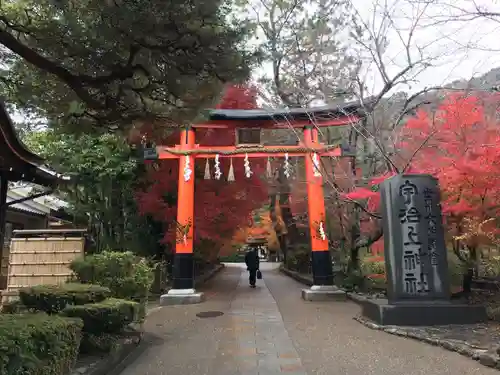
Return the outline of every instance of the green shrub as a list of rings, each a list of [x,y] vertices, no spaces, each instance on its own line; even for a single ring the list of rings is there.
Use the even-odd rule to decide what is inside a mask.
[[[98,335],[102,333],[119,333],[128,325],[136,320],[139,310],[139,304],[135,302],[119,299],[111,298],[98,303],[79,305],[68,305],[65,309],[61,311],[61,315],[69,317],[80,318],[84,324],[83,331],[87,333],[92,333]]]
[[[245,254],[239,253],[235,253],[230,255],[219,257],[219,261],[221,262],[236,263],[244,263],[245,259]]]
[[[27,314],[15,315],[5,314],[0,316],[0,375],[66,375],[75,363],[80,343],[82,322],[78,319],[71,319],[43,314]]]
[[[53,285],[40,285],[21,289],[19,295],[21,303],[29,309],[46,312],[50,314],[57,313],[62,310],[68,305],[82,305],[88,303],[100,302],[109,297],[111,292],[108,288],[97,285],[72,283],[67,284]]]
[[[500,257],[498,256],[489,256],[491,257],[484,258],[480,261],[479,265],[480,275],[484,277],[491,278],[498,278],[500,275]]]
[[[376,277],[367,277],[366,280],[365,284],[365,288],[370,292],[385,291],[387,290],[387,283],[385,279],[386,278]]]
[[[385,274],[385,262],[382,256],[373,256],[371,257],[364,257],[361,261],[360,267],[363,274],[364,275],[381,274]]]
[[[311,251],[306,247],[302,247],[289,252],[286,257],[286,267],[289,269],[300,273],[307,274],[310,272],[311,260]]]
[[[461,286],[464,273],[465,273],[466,265],[462,262],[458,258],[454,252],[448,251],[447,255],[448,263],[448,272],[451,286]]]
[[[2,305],[2,311],[0,311],[4,314],[19,314],[23,309],[24,311],[25,307],[21,302],[20,300],[15,300],[11,301],[5,302]]]
[[[105,353],[113,352],[118,346],[119,341],[124,337],[120,334],[106,333],[94,334],[92,333],[84,332],[81,339],[80,348],[80,353],[88,354]]]
[[[96,284],[108,287],[111,291],[112,297],[135,301],[141,304],[138,319],[141,320],[145,319],[147,301],[151,287],[154,281],[154,272],[155,266],[151,265],[145,258],[139,257],[131,252],[122,252],[106,251],[101,253],[74,260],[70,267],[76,275],[78,282]]]
[[[106,251],[101,253],[88,256],[74,260],[70,267],[76,275],[78,281],[87,284],[95,284],[104,286],[110,289],[113,297],[139,301],[147,298],[152,284],[154,280],[154,267],[149,264],[146,259],[137,256],[130,252],[120,252]]]
[[[341,285],[345,290],[350,291],[355,291],[363,288],[365,280],[360,270],[352,270],[346,273]]]

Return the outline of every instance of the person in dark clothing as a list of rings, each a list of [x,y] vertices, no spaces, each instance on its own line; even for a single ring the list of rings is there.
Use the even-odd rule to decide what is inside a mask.
[[[259,258],[258,253],[255,249],[251,249],[246,253],[245,258],[245,263],[249,272],[249,282],[251,287],[255,289],[257,271],[259,270]]]

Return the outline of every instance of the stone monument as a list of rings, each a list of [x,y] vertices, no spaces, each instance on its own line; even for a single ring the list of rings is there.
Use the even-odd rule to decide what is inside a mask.
[[[447,256],[442,221],[440,201],[440,192],[437,179],[430,175],[418,174],[407,174],[393,176],[381,184],[381,206],[384,236],[384,249],[387,283],[387,300],[381,299],[366,300],[362,305],[363,315],[379,324],[386,325],[428,325],[476,323],[487,320],[486,309],[482,306],[475,306],[450,300],[450,289]]]

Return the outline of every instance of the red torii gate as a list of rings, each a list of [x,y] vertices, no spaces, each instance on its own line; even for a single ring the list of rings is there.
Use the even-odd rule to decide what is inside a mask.
[[[364,115],[359,102],[351,102],[336,107],[304,109],[296,109],[281,111],[228,109],[208,111],[208,120],[203,123],[189,126],[182,130],[179,144],[173,147],[159,146],[144,150],[144,160],[179,159],[178,203],[177,220],[178,225],[173,270],[173,285],[169,292],[161,298],[162,305],[196,303],[203,301],[203,294],[195,292],[194,285],[193,240],[194,234],[194,179],[193,170],[195,158],[218,159],[223,157],[244,158],[246,163],[250,158],[300,156],[310,155],[305,160],[312,259],[312,267],[314,284],[309,292],[303,291],[303,297],[317,299],[319,294],[333,293],[333,274],[328,242],[325,232],[325,209],[323,191],[323,181],[320,169],[319,156],[339,157],[346,156],[341,147],[321,144],[318,138],[318,128],[349,125],[359,121]],[[198,128],[227,129],[302,128],[304,140],[293,146],[264,146],[259,144],[228,146],[204,147],[195,143],[195,131]]]

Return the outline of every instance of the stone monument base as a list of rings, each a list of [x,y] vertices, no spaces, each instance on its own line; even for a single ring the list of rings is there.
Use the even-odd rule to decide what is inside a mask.
[[[484,322],[488,320],[485,307],[477,305],[469,305],[457,302],[437,301],[399,302],[396,304],[389,304],[387,300],[383,299],[375,299],[371,300],[367,299],[359,302],[362,308],[362,315],[367,318],[380,325],[415,326],[426,326],[456,324],[472,324]]]
[[[344,301],[347,299],[347,295],[345,291],[341,290],[335,286],[325,285],[314,285],[309,289],[302,289],[302,298],[307,301]]]
[[[160,298],[160,305],[163,306],[182,305],[202,303],[205,299],[204,293],[198,292],[194,289],[170,289],[167,294],[162,295]]]

